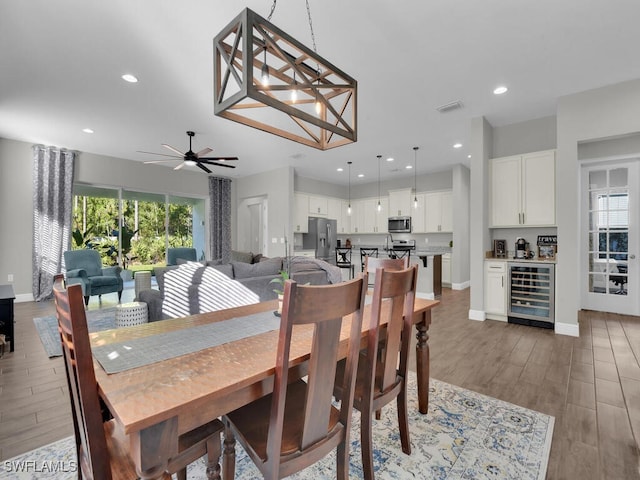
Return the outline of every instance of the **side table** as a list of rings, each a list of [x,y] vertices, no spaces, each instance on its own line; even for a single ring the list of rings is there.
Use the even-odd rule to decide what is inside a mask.
[[[0,285],[0,333],[5,335],[5,341],[10,342],[10,352],[14,352],[15,345],[14,332],[14,308],[13,308],[15,296],[11,285]]]
[[[116,305],[115,319],[116,327],[118,328],[142,324],[148,322],[148,311],[147,304],[143,302],[130,302]]]

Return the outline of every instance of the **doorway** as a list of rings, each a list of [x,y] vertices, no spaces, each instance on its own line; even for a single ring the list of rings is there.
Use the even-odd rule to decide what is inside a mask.
[[[640,218],[639,201],[639,160],[625,161],[586,165],[582,167],[581,181],[582,189],[582,236],[581,261],[583,274],[581,274],[582,308],[631,315],[640,315],[640,276],[636,256],[640,250],[640,242],[638,224]]]

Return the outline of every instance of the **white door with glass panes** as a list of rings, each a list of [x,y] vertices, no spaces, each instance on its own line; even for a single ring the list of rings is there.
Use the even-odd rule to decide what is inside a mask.
[[[582,246],[581,250],[582,276],[582,308],[631,315],[640,315],[640,278],[637,255],[640,251],[640,244],[638,224],[640,220],[639,201],[639,160],[583,166],[582,171]]]

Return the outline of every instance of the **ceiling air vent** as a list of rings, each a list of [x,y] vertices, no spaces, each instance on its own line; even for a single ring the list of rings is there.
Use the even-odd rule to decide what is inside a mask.
[[[441,113],[445,113],[448,112],[462,108],[462,104],[461,101],[455,101],[447,104],[441,105],[435,109]]]

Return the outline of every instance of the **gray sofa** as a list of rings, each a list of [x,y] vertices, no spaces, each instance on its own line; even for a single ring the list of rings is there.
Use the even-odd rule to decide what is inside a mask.
[[[190,314],[199,313],[200,308],[199,290],[198,286],[205,268],[212,268],[222,273],[227,277],[235,280],[259,296],[260,302],[278,298],[274,290],[279,285],[271,283],[272,279],[279,277],[279,273],[283,268],[283,258],[275,257],[251,264],[243,262],[232,261],[227,264],[221,264],[216,261],[205,262],[192,277],[191,283],[188,287],[188,301]],[[323,261],[305,257],[289,257],[291,279],[303,284],[320,285],[341,282],[341,273],[340,269]],[[161,320],[169,317],[163,313],[163,302],[165,294],[165,285],[164,276],[167,271],[180,268],[180,264],[176,266],[160,267],[154,269],[159,290],[152,289],[139,292],[138,300],[148,304],[149,321]]]

